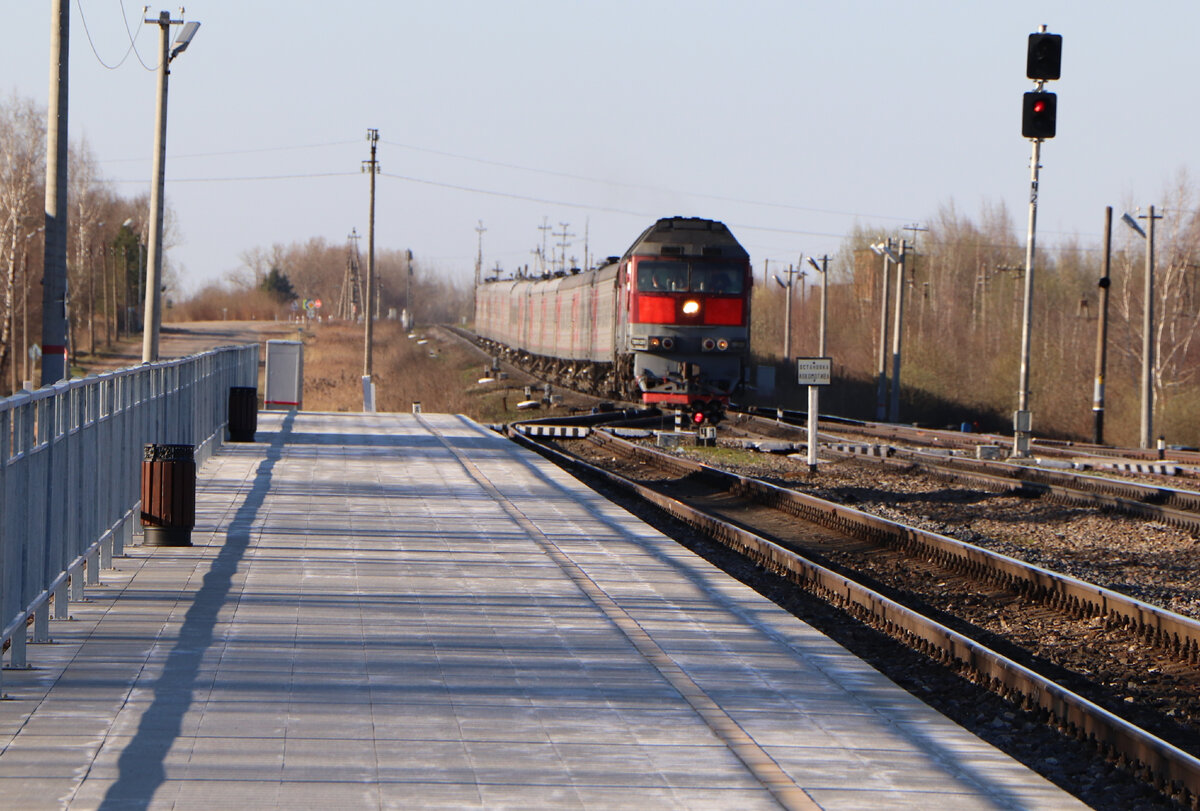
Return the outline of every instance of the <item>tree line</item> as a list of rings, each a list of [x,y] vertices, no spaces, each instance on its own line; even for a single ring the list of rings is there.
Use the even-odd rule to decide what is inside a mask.
[[[974,218],[947,204],[936,213],[925,232],[861,228],[847,238],[830,267],[827,344],[838,381],[825,397],[850,416],[874,418],[884,262],[869,247],[888,238],[909,240],[902,329],[901,420],[942,426],[967,424],[1009,433],[1018,397],[1026,239],[1003,206],[987,206]],[[1053,244],[1043,236],[1035,259],[1030,358],[1030,407],[1035,435],[1087,441],[1092,438],[1103,246],[1070,239]],[[1154,256],[1154,321],[1151,333],[1155,433],[1171,444],[1200,445],[1200,380],[1200,302],[1196,283],[1200,264],[1200,218],[1191,181],[1183,171],[1160,201]],[[1135,447],[1139,442],[1145,264],[1145,240],[1120,222],[1122,207],[1116,207],[1112,244],[1104,385],[1104,441]],[[756,281],[752,346],[759,363],[778,366],[779,389],[800,407],[802,392],[787,382],[796,372],[783,359],[785,292],[763,274]],[[793,343],[789,357],[816,356],[819,277],[811,272],[793,287]],[[890,325],[886,340],[887,374],[891,378],[892,334]],[[1103,224],[1104,210],[1097,210],[1098,231]]]
[[[140,331],[145,284],[148,195],[120,196],[103,179],[86,140],[72,141],[68,153],[68,227],[67,244],[68,298],[68,358],[96,353],[125,335]],[[43,276],[46,114],[31,101],[14,95],[0,101],[0,273],[4,274],[0,302],[0,391],[11,394],[26,380],[38,381],[37,352],[41,337],[41,280]],[[168,210],[166,222],[166,244],[170,244],[173,220]]]

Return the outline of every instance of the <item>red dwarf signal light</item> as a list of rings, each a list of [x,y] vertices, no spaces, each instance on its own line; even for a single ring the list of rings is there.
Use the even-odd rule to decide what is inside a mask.
[[[1033,91],[1024,93],[1022,123],[1022,136],[1038,140],[1056,137],[1056,114],[1057,110],[1056,93],[1042,91]]]

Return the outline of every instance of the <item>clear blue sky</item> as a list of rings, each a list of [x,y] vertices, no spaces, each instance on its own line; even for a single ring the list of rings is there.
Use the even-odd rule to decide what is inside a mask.
[[[592,256],[620,253],[656,217],[678,214],[722,219],[732,226],[756,263],[834,251],[855,224],[894,227],[925,222],[945,203],[975,216],[983,205],[1005,204],[1023,236],[1028,194],[1030,145],[1019,133],[1027,35],[1043,24],[1064,37],[1063,78],[1050,87],[1059,94],[1058,137],[1043,146],[1038,244],[1078,234],[1084,243],[1099,243],[1104,205],[1155,205],[1180,169],[1193,164],[1197,152],[1200,2],[1175,0],[1147,3],[1071,0],[767,1],[657,0],[354,2],[196,0],[186,6],[186,19],[202,22],[193,44],[171,66],[166,198],[178,215],[180,242],[169,254],[189,290],[238,268],[243,251],[320,236],[336,244],[367,227],[366,129],[380,130],[377,245],[412,250],[421,265],[464,279],[474,270],[477,221],[484,221],[484,267],[530,264],[544,224],[570,223],[570,256],[583,257],[585,227]],[[72,0],[70,137],[87,139],[105,176],[128,195],[149,189],[156,77],[133,55],[112,71],[129,47],[126,20],[145,63],[156,64],[157,26],[144,25],[141,5],[115,0]],[[0,90],[47,103],[50,5],[28,0],[1,0],[0,5]]]

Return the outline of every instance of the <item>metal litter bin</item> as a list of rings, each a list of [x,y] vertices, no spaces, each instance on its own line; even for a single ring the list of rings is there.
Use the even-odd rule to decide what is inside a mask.
[[[153,546],[191,546],[190,534],[195,524],[196,469],[193,445],[147,444],[144,448],[141,481],[141,522],[143,527],[145,544]]]
[[[229,441],[234,442],[253,442],[257,426],[257,413],[258,409],[257,392],[256,387],[231,387],[229,391],[228,406],[228,423]]]

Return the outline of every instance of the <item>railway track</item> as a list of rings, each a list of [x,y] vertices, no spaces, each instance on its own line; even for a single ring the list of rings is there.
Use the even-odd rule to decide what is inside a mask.
[[[985,685],[1039,717],[1076,736],[1093,741],[1106,756],[1126,763],[1166,795],[1196,807],[1200,780],[1200,623],[1118,593],[941,536],[898,524],[748,477],[727,473],[593,431],[586,440],[538,446],[566,462],[589,469],[741,552],[762,566]]]
[[[894,423],[883,423],[821,415],[822,426],[835,432],[868,441],[881,440],[905,445],[970,451],[982,444],[1011,447],[1012,438],[1006,436],[941,429]],[[1123,448],[1080,442],[1039,438],[1034,440],[1032,450],[1035,456],[1050,458],[1093,458],[1099,464],[1103,460],[1118,460],[1144,464],[1171,463],[1188,466],[1200,466],[1200,452],[1193,448],[1169,447],[1162,450]],[[807,421],[806,413],[781,409],[775,410],[754,409],[736,411],[744,419],[762,419],[803,429]]]
[[[822,453],[839,456],[855,456],[875,464],[895,466],[917,466],[945,480],[965,483],[995,492],[1011,492],[1073,506],[1093,507],[1175,526],[1194,532],[1200,532],[1200,492],[1150,483],[1089,474],[1080,471],[940,455],[901,446],[875,447],[872,453],[855,453],[851,443],[822,442]],[[778,424],[759,418],[741,418],[742,428],[776,437],[780,435]]]

